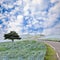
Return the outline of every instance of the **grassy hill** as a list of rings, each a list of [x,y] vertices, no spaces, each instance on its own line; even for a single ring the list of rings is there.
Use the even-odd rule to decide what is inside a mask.
[[[24,40],[26,41],[13,42],[15,43],[9,42],[4,42],[0,43],[0,60],[44,60],[44,59],[46,52],[46,48],[45,44],[41,43],[43,42],[34,41]]]

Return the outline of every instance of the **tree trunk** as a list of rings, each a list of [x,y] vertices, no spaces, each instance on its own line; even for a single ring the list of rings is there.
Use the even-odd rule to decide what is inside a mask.
[[[12,39],[12,49],[14,49],[14,39]]]
[[[14,42],[14,39],[12,39],[12,42]]]

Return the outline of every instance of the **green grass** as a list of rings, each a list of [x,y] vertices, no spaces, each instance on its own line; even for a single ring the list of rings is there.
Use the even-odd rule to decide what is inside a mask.
[[[22,41],[11,43],[13,42],[8,42],[0,43],[0,60],[44,60],[44,59],[46,52],[46,48],[45,44],[37,41],[33,41],[25,40],[26,41]]]
[[[56,51],[48,45],[46,43],[47,48],[46,57],[45,55],[45,60],[57,60]]]
[[[47,39],[43,39],[41,40],[49,41],[60,42],[60,39],[56,38],[45,38]]]

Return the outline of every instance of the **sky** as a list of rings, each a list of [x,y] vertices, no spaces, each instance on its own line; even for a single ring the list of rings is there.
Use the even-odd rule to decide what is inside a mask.
[[[60,35],[60,0],[0,0],[0,39],[2,39],[2,38],[5,33],[9,33],[11,31],[15,31],[19,34],[21,35],[22,34],[38,34],[53,35]]]

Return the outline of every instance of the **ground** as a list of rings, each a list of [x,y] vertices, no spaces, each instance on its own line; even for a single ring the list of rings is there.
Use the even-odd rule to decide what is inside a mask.
[[[27,41],[14,42],[15,43],[9,42],[0,43],[0,60],[4,60],[2,59],[9,60],[21,60],[19,59],[24,60],[44,60],[44,59],[46,52],[46,48],[45,44],[37,41],[31,41],[25,40]]]

